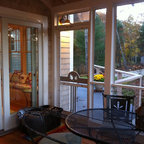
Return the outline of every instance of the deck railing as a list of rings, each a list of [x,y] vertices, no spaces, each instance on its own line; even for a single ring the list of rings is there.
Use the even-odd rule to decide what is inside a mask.
[[[135,97],[139,98],[138,99],[138,106],[142,105],[141,104],[142,90],[144,90],[144,87],[142,85],[142,79],[143,75],[132,72],[129,72],[121,70],[115,69],[115,82],[110,86],[116,87],[118,90],[119,95],[122,91],[122,88],[134,89],[138,89],[139,91],[139,95]],[[94,68],[97,74],[98,73],[104,72],[105,68],[105,67],[97,65],[94,65]],[[131,85],[128,83],[135,81],[135,80],[139,80],[139,85]]]

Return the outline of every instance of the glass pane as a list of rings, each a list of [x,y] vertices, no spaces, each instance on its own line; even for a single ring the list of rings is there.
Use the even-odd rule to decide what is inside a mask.
[[[89,21],[89,11],[85,11],[87,12],[76,13],[74,14],[69,14],[58,16],[58,25],[65,25],[81,22],[85,22]]]
[[[20,71],[21,71],[21,54],[19,53],[10,53],[10,57],[9,55],[10,61],[10,71],[12,74],[15,70]]]
[[[31,60],[32,56],[31,53],[27,53],[27,73],[30,73],[31,71]]]
[[[35,106],[37,103],[38,79],[37,75],[38,73],[38,67],[37,63],[38,59],[37,54],[38,50],[38,29],[36,28],[29,27],[11,24],[8,24],[8,32],[9,52],[9,66],[10,86],[10,111],[11,113],[16,112],[20,109],[31,106]],[[32,51],[27,51],[30,49]]]
[[[74,19],[73,23],[82,22],[90,21],[89,20],[89,10],[88,12],[84,12],[73,14]],[[71,15],[70,14],[70,16],[71,16]],[[72,24],[72,21],[71,22]]]
[[[106,17],[106,9],[100,9],[95,11],[95,37],[94,54],[94,81],[103,82],[104,82],[104,78],[105,62],[105,33]],[[104,87],[103,85],[98,85],[98,84],[94,86],[96,91],[103,91]]]
[[[105,64],[105,32],[106,16],[106,9],[99,9],[101,10],[96,10],[95,13],[95,40],[94,55],[94,64],[97,65],[104,66]]]
[[[68,78],[68,74],[72,71],[74,71],[78,74],[80,78],[84,78],[87,79],[88,77],[88,30],[86,29],[81,29],[83,30],[64,31],[60,32],[60,75],[61,79],[63,77]],[[87,107],[87,88],[79,88],[71,86],[67,86],[61,85],[60,88],[60,94],[61,104],[64,103],[68,106],[69,104],[69,109],[73,111],[82,109]],[[83,95],[82,90],[86,91],[85,96]],[[81,97],[83,100],[82,99],[83,102],[81,106]],[[65,95],[63,94],[68,93]],[[69,81],[71,81],[70,78]],[[78,100],[77,102],[75,101]],[[63,100],[64,98],[64,102]]]
[[[82,77],[84,76],[87,77],[88,69],[88,30],[86,29],[81,29],[83,30],[65,31],[60,32],[60,42],[61,40],[60,49],[60,76],[68,76],[68,73],[71,71],[77,71],[81,78]]]
[[[115,82],[119,84],[119,83],[122,84],[138,86],[143,86],[144,84],[142,79],[144,74],[144,49],[143,51],[144,42],[143,44],[144,38],[144,14],[143,16],[144,11],[143,6],[144,6],[144,2],[140,2],[142,3],[136,3],[132,5],[131,4],[117,7],[117,19],[116,38],[116,53],[115,66],[116,70],[115,77]],[[136,99],[139,99],[139,92],[134,94],[136,94]],[[121,93],[123,93],[123,89],[122,88]],[[134,91],[136,90],[135,88]]]

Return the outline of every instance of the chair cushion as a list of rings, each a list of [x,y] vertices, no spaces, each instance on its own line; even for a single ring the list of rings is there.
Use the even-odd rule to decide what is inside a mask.
[[[33,74],[29,73],[26,79],[26,82],[24,83],[29,84],[31,85],[32,83],[32,75]]]
[[[27,76],[26,74],[21,74],[20,77],[20,81],[18,81],[22,84],[24,84],[26,82]]]
[[[10,82],[16,82],[14,83],[19,82],[20,78],[21,72],[17,71],[14,71],[13,75],[11,77]]]

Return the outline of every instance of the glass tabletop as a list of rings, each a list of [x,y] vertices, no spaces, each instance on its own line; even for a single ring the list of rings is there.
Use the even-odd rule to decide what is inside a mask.
[[[76,112],[69,115],[67,117],[65,121],[68,128],[73,132],[83,137],[93,140],[97,142],[105,143],[120,144],[127,144],[134,143],[135,141],[136,133],[135,128],[135,124],[136,114],[134,113],[124,111],[115,109],[104,109],[100,108],[102,109],[88,109]]]

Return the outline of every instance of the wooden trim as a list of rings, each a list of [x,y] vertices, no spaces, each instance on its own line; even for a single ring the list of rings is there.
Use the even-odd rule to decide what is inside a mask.
[[[26,45],[27,47],[26,42],[26,27],[24,26],[20,26],[20,41],[21,51],[20,49],[21,53],[21,71],[26,74],[27,72],[27,63],[26,62],[27,60],[25,50],[26,52]]]
[[[3,107],[2,94],[1,96],[2,92],[2,88],[3,90],[2,85],[3,85],[2,76],[2,69],[0,72],[0,130],[4,129],[3,128],[3,110],[2,105]],[[2,44],[1,33],[0,36],[0,50],[1,64],[0,65],[2,65]],[[0,17],[0,34],[2,31],[2,24],[1,26],[2,22]]]
[[[93,64],[94,66],[94,46],[95,32],[94,33],[95,29],[95,10],[91,10],[90,13],[90,23],[88,31],[89,31],[88,34],[89,34],[88,37],[88,77],[89,75],[88,80],[88,85],[87,100],[87,107],[89,108],[93,108],[93,85],[91,85],[90,81],[94,80],[93,79],[94,69]]]
[[[106,21],[106,34],[105,51],[105,55],[106,53],[105,58],[105,92],[106,94],[110,94],[111,90],[111,83],[114,83],[114,70],[115,54],[115,27],[116,23],[115,25],[116,17],[116,9],[111,5],[110,5],[107,10]]]
[[[60,31],[54,30],[54,44],[53,42],[54,48],[54,99],[53,97],[54,106],[60,106]]]
[[[10,118],[9,120],[10,110],[10,104],[7,103],[10,101],[9,92],[9,64],[8,59],[9,57],[8,52],[9,54],[8,45],[8,30],[7,32],[8,25],[6,20],[4,19],[2,19],[2,37],[3,35],[2,41],[2,45],[3,51],[2,56],[3,54],[2,58],[3,72],[2,76],[3,78],[2,77],[3,81],[3,96],[2,94],[3,98],[3,112],[4,120],[3,125],[4,130],[8,130],[11,127],[9,122]]]
[[[72,30],[85,29],[89,27],[89,22],[78,22],[80,23],[76,23],[68,25],[55,26],[54,29],[56,30],[63,31]]]
[[[86,84],[82,84],[75,82],[70,82],[64,81],[60,81],[60,84],[65,85],[73,86],[77,87],[81,87],[88,88],[88,85]]]

